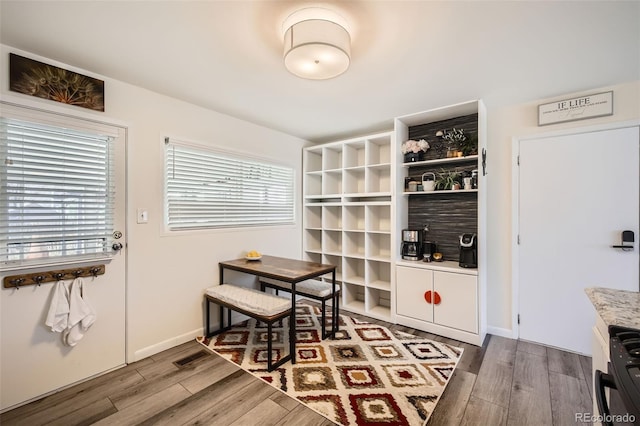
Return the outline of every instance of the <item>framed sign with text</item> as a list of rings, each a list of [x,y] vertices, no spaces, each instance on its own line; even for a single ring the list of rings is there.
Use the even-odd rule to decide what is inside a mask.
[[[540,126],[558,123],[611,115],[613,114],[613,91],[599,93],[538,105],[538,125]]]

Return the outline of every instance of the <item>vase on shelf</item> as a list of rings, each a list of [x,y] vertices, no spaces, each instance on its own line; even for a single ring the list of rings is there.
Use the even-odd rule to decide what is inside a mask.
[[[424,151],[417,152],[419,153],[409,152],[404,154],[404,161],[405,163],[412,162],[422,161],[424,157]]]
[[[463,155],[462,151],[459,150],[454,148],[449,148],[447,151],[446,158],[451,158],[462,157]]]

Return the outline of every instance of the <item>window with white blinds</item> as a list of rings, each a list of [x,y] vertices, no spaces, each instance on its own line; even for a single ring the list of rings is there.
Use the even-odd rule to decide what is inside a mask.
[[[113,152],[112,137],[36,122],[0,117],[0,265],[37,265],[77,259],[104,257],[111,252],[109,245],[114,226]]]
[[[268,163],[250,158],[242,158],[236,155],[228,154],[180,143],[166,138],[166,165],[165,187],[166,195],[166,219],[169,230],[205,228],[257,226],[294,223],[294,172],[292,168]]]

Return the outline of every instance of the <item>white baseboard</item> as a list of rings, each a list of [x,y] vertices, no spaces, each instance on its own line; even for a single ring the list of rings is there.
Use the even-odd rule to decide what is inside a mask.
[[[127,363],[135,362],[187,342],[205,334],[204,328],[199,328],[190,332],[171,338],[150,346],[137,350],[133,355],[134,360],[128,360]],[[231,321],[233,325],[250,318],[246,316],[233,311]],[[218,326],[217,322],[212,324],[212,330],[216,330]],[[226,315],[225,317],[225,323],[226,321]]]
[[[203,328],[199,328],[192,331],[158,343],[138,350],[134,354],[134,359],[128,361],[129,363],[138,361],[194,339],[199,336],[203,336],[204,332]],[[488,326],[487,329],[487,333],[498,336],[513,339],[517,338],[512,331],[512,330],[504,328]],[[237,323],[249,318],[245,316],[234,312],[232,314],[232,323]],[[216,323],[211,326],[217,327]]]
[[[194,339],[204,334],[203,328],[200,328],[181,335],[135,351],[133,355],[134,360],[128,360],[129,363],[138,361],[163,351],[174,347]]]
[[[517,338],[516,337],[511,329],[501,328],[499,327],[487,326],[487,333],[489,334],[507,338],[513,339]]]

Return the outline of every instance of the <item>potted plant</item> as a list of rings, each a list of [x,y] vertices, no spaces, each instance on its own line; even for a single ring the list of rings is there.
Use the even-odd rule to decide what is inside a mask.
[[[468,152],[467,144],[471,144],[471,138],[467,138],[464,132],[464,129],[458,129],[454,128],[450,130],[441,130],[436,133],[436,136],[441,137],[447,144],[448,149],[447,153],[447,157],[454,157],[458,156],[469,155],[464,153],[466,148]],[[462,149],[463,145],[465,149]]]
[[[404,156],[404,162],[411,162],[422,161],[424,154],[430,147],[428,143],[423,139],[417,141],[413,140],[409,140],[404,142],[401,146],[401,151]]]
[[[459,172],[454,170],[450,171],[443,170],[437,174],[435,186],[436,190],[453,190],[460,189],[460,182],[461,176]]]
[[[462,153],[463,156],[465,156],[477,154],[478,148],[476,139],[468,135],[465,139],[458,142],[458,148]]]

